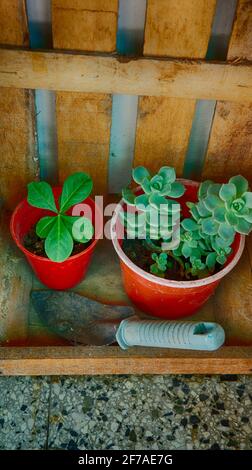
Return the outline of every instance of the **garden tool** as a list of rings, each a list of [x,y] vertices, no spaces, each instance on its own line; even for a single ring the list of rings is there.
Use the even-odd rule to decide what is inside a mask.
[[[213,351],[217,349],[224,343],[225,335],[223,328],[216,323],[210,322],[188,321],[165,321],[140,319],[136,316],[133,308],[129,306],[106,305],[72,292],[47,290],[48,291],[32,291],[31,296],[33,305],[43,323],[55,333],[74,343],[89,345],[108,345],[117,342],[122,349],[126,349],[131,346],[139,346]]]

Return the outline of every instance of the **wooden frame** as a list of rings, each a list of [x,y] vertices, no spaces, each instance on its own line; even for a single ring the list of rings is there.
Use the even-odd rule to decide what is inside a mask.
[[[48,51],[44,52],[36,52],[19,49],[1,48],[0,53],[0,87],[27,89],[43,88],[52,90],[107,93],[125,93],[141,95],[158,95],[197,99],[217,99],[237,101],[252,101],[252,66],[251,62],[228,63],[219,63],[196,60],[156,58],[123,59],[116,56]],[[206,374],[229,373],[252,374],[252,347],[226,346],[215,352],[197,352],[177,350],[134,348],[124,351],[115,346],[107,347],[56,346],[36,347],[0,347],[0,375],[58,375],[129,374],[184,374],[191,373]]]
[[[8,347],[0,348],[0,374],[5,375],[90,375],[113,374],[230,374],[252,374],[252,347],[224,347],[215,353],[188,351],[173,350],[168,350],[152,348],[134,348],[124,351],[115,346],[107,347],[73,347],[69,346],[63,347],[54,347],[14,348]]]
[[[48,51],[44,52],[1,48],[0,53],[0,87],[4,87],[66,91],[102,93],[114,93],[155,96],[167,96],[177,98],[240,101],[252,101],[252,62],[213,62],[198,60],[163,58],[124,58],[114,55],[103,55]]]

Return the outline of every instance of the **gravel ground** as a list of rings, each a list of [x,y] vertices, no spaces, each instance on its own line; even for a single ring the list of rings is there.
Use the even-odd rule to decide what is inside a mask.
[[[0,449],[116,449],[155,450],[192,449],[252,449],[252,378],[244,376],[102,376],[93,377],[0,377]]]

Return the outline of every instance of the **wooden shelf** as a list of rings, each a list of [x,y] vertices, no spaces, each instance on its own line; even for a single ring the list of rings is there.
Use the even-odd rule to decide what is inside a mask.
[[[39,320],[30,303],[30,290],[35,289],[44,289],[32,273],[23,256],[15,247],[9,236],[8,222],[9,214],[1,213],[0,261],[2,269],[1,276],[0,304],[1,308],[1,336],[3,340],[0,349],[0,374],[9,375],[106,374],[145,374],[196,373],[207,374],[222,373],[226,374],[239,373],[248,374],[252,373],[252,280],[250,258],[252,253],[249,239],[240,263],[222,282],[215,294],[197,314],[190,318],[196,320],[214,320],[222,324],[226,332],[226,345],[216,352],[201,352],[145,348],[134,348],[124,351],[115,346],[99,347],[73,346],[58,336]],[[109,303],[127,304],[128,300],[122,286],[119,262],[110,242],[104,240],[99,242],[91,265],[85,280],[74,291],[102,302]]]
[[[0,48],[0,87],[7,87],[31,89],[45,89],[49,90],[102,93],[111,93],[154,96],[166,96],[176,98],[238,101],[252,102],[252,63],[248,61],[218,62],[190,59],[150,57],[138,58],[127,58],[114,55],[98,54],[62,51],[35,51]]]

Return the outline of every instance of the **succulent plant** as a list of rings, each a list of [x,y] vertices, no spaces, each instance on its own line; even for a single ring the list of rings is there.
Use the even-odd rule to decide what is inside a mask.
[[[135,230],[142,232],[143,242],[152,252],[152,259],[156,262],[150,267],[150,271],[158,276],[165,277],[165,272],[172,261],[176,260],[179,264],[186,279],[193,277],[201,278],[207,276],[215,271],[217,265],[221,266],[225,264],[232,250],[232,245],[236,233],[247,234],[252,230],[252,197],[247,180],[241,175],[234,176],[225,184],[215,183],[209,180],[203,182],[198,189],[198,202],[187,202],[191,215],[180,222],[180,236],[179,243],[173,248],[165,243],[177,228],[180,215],[180,206],[176,200],[184,194],[185,188],[181,183],[176,181],[175,169],[168,167],[162,167],[157,174],[153,176],[143,167],[138,167],[133,170],[133,180],[142,187],[143,194],[137,195],[127,187],[123,192],[123,198],[125,202],[135,207],[138,214]],[[132,213],[126,223],[132,235]],[[172,217],[168,217],[165,222],[161,217],[165,214]]]
[[[243,234],[248,234],[252,227],[252,192],[248,192],[248,181],[240,174],[229,179],[228,184],[217,184],[207,181],[201,184],[198,195],[199,201],[192,212],[194,219],[198,215],[206,219],[202,223],[203,232],[209,235],[217,235],[226,240],[232,239],[236,232]]]
[[[175,199],[181,197],[184,193],[185,189],[183,185],[176,181],[176,174],[174,169],[170,167],[162,167],[159,171],[157,175],[151,176],[146,168],[139,166],[133,170],[132,174],[135,182],[141,186],[143,194],[138,195],[128,188],[123,189],[122,194],[124,202],[128,205],[135,207],[136,213],[122,212],[120,216],[126,228],[127,234],[131,237],[137,236],[139,238],[143,238],[147,237],[154,240],[167,239],[171,236],[173,228],[180,216],[180,205]],[[173,199],[167,199],[170,197]]]
[[[167,269],[167,267],[171,266],[171,264],[173,263],[169,262],[167,253],[163,253],[157,254],[158,253],[153,253],[152,256],[153,261],[155,261],[155,263],[150,266],[150,272],[160,277],[164,277],[165,276],[165,272]]]
[[[174,169],[166,166],[162,167],[156,175],[152,176],[145,167],[139,166],[133,170],[132,175],[135,182],[141,186],[144,194],[139,195],[135,195],[133,191],[127,188],[122,191],[123,200],[129,205],[133,205],[142,210],[148,210],[152,207],[160,212],[164,213],[168,212],[170,213],[174,211],[174,206],[179,205],[172,200],[166,198],[170,197],[174,199],[181,197],[185,191],[184,185],[176,181],[176,174]]]

